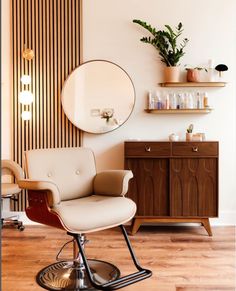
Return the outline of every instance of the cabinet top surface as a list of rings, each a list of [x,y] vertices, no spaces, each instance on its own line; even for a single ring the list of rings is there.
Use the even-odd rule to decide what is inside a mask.
[[[141,140],[136,139],[138,140],[133,139],[135,140],[126,140],[123,142],[127,143],[132,142],[137,143],[141,142],[139,143],[147,142],[164,143],[197,143],[195,142],[200,143],[219,143],[219,141],[210,140],[202,141],[186,141],[182,140],[178,141],[160,140],[147,140],[149,139]]]
[[[192,141],[188,142],[184,141],[173,142],[169,141],[160,142],[150,141],[138,141],[134,142],[124,142],[125,152],[125,156],[136,157],[172,157],[170,156],[182,157],[186,156],[193,157],[197,157],[218,156],[218,151],[219,145],[218,141]]]

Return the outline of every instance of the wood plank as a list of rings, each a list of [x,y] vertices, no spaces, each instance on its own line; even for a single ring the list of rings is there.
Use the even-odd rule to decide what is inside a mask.
[[[61,106],[60,92],[64,81],[67,76],[80,62],[80,47],[82,47],[80,36],[81,14],[80,6],[82,0],[54,0],[50,1],[44,0],[11,0],[12,21],[11,24],[12,35],[11,35],[13,68],[12,77],[12,114],[13,118],[12,127],[12,134],[13,142],[12,153],[13,159],[23,167],[24,165],[23,155],[26,150],[41,148],[51,148],[65,146],[79,146],[81,137],[79,129],[75,128],[66,118]],[[19,93],[24,89],[28,89],[34,94],[34,102],[30,105],[21,105],[19,102]],[[23,191],[23,195],[20,196],[19,202],[14,202],[14,210],[24,210],[26,202],[25,196],[27,192]],[[24,48],[32,48],[34,52],[34,57],[32,61],[27,61],[22,58],[22,52]],[[29,74],[32,80],[30,85],[23,86],[20,79],[23,74]],[[22,120],[21,113],[25,110],[30,110],[32,114],[32,119],[28,121]]]
[[[214,237],[205,236],[199,228],[193,227],[142,227],[138,234],[130,239],[140,263],[153,271],[153,277],[124,289],[128,291],[139,291],[143,290],[154,291],[231,291],[235,290],[235,227],[213,227]],[[42,290],[35,281],[35,276],[39,270],[54,262],[56,254],[60,248],[70,237],[63,231],[53,228],[42,226],[27,226],[24,232],[6,228],[2,229],[2,287],[4,291],[38,291]],[[118,266],[124,275],[134,270],[122,237],[118,228],[86,235],[90,241],[86,246],[87,257],[109,261]],[[65,256],[72,255],[70,246],[63,254]]]
[[[224,87],[226,86],[226,82],[167,82],[165,83],[160,83],[158,84],[162,87]]]
[[[206,108],[204,109],[146,109],[144,110],[148,113],[159,114],[207,114],[209,113],[214,109],[210,108]]]

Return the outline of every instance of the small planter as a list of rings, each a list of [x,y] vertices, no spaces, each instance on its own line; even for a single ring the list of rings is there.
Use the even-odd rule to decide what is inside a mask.
[[[193,133],[186,133],[186,141],[192,141]]]
[[[179,67],[175,66],[171,67],[165,67],[164,70],[164,82],[179,82],[180,80],[180,71]]]
[[[187,69],[187,82],[198,82],[202,81],[200,79],[200,71],[197,69]]]

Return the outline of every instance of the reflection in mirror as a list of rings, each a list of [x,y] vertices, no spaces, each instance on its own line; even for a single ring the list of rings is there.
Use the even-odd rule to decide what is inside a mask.
[[[92,133],[105,133],[120,127],[129,117],[133,109],[135,101],[135,92],[133,84],[129,76],[122,68],[115,64],[108,61],[98,60],[85,62],[71,73],[65,82],[62,91],[62,104],[65,114],[72,123],[79,128],[84,131]]]

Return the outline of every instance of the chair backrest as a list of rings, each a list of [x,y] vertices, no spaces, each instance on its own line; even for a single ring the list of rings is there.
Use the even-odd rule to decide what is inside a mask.
[[[44,149],[40,149],[27,151],[25,155],[26,161],[26,171],[28,179],[53,181],[59,189],[62,201],[78,198],[91,195],[93,191],[93,180],[96,174],[96,169],[94,155],[90,149],[78,147],[76,148],[64,148]]]

